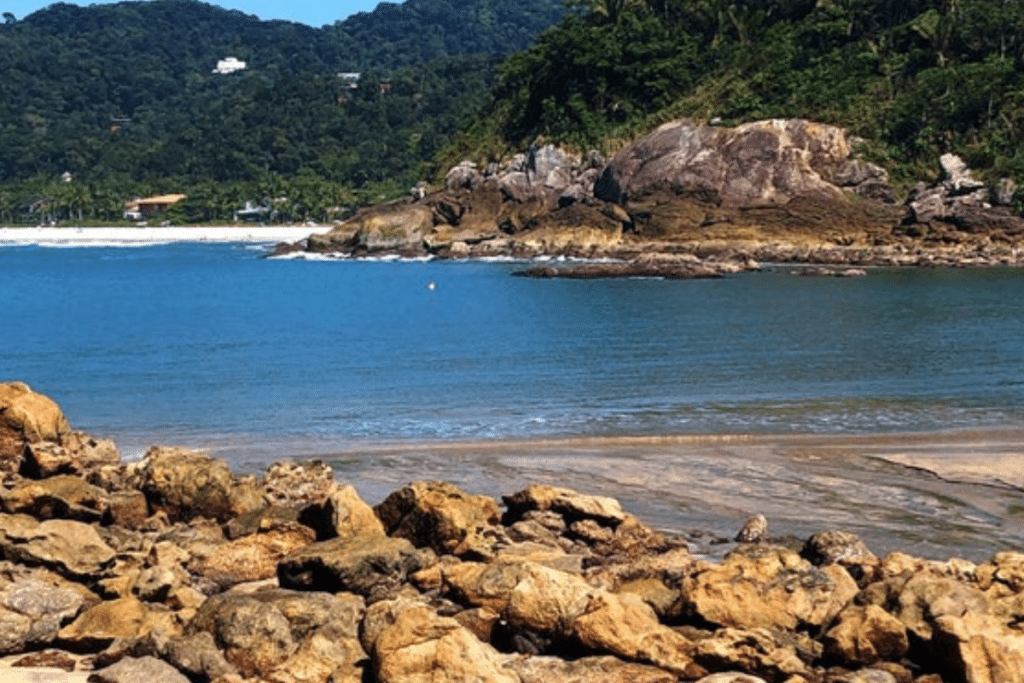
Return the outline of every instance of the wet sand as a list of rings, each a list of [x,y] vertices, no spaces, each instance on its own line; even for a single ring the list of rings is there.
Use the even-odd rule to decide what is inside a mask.
[[[724,545],[713,541],[732,537],[750,514],[766,514],[772,535],[804,538],[823,529],[838,528],[856,532],[879,556],[894,550],[936,559],[959,557],[980,561],[1001,550],[1024,550],[1024,431],[979,431],[971,432],[861,436],[686,436],[599,438],[529,441],[362,446],[318,457],[333,464],[338,479],[351,483],[373,504],[408,481],[443,478],[469,491],[499,497],[534,483],[545,483],[618,498],[631,513],[665,531],[687,534],[712,555],[725,550]]]

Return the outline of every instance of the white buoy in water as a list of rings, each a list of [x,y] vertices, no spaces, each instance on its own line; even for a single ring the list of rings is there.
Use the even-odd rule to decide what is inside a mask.
[[[432,291],[436,290],[437,286],[435,282],[433,281],[429,281],[427,285],[427,289],[431,291]]]

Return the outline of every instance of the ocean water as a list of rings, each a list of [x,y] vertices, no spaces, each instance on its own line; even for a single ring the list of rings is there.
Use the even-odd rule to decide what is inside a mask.
[[[371,500],[414,478],[445,478],[498,493],[517,483],[540,479],[620,493],[666,523],[682,510],[694,521],[711,523],[711,513],[671,491],[692,487],[694,468],[718,483],[741,479],[755,470],[732,453],[716,461],[713,450],[742,437],[847,437],[1024,429],[1024,272],[1017,270],[872,270],[867,278],[798,278],[783,267],[716,280],[538,280],[510,277],[522,264],[501,262],[377,261],[265,259],[266,245],[177,243],[145,246],[59,248],[28,245],[0,247],[0,293],[3,321],[0,379],[24,381],[58,401],[75,427],[116,441],[125,457],[138,457],[153,443],[208,448],[240,470],[259,471],[275,459],[327,458]],[[757,477],[768,496],[792,495],[784,465],[767,457]],[[738,496],[724,503],[726,525],[747,512]],[[699,459],[671,448],[687,439],[705,444]],[[930,507],[919,514],[937,519],[950,513]],[[897,517],[922,504],[912,501],[892,513]],[[631,443],[609,455],[608,444]]]
[[[874,433],[1024,425],[1024,272],[1013,270],[880,270],[863,279],[796,278],[784,268],[718,280],[672,281],[655,280],[551,281],[509,277],[521,263],[264,260],[263,245],[173,244],[129,248],[0,247],[0,283],[4,304],[2,377],[21,380],[59,400],[75,426],[116,439],[130,450],[168,441],[220,449],[291,443],[312,451],[359,443],[707,433]]]

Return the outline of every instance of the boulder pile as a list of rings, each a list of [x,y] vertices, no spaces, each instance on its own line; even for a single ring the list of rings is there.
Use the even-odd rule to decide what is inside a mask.
[[[624,510],[616,500],[546,485],[533,485],[497,501],[442,482],[412,482],[372,508],[321,463],[275,463],[260,477],[239,477],[205,454],[154,446],[140,462],[121,463],[111,445],[73,433],[53,402],[21,385],[0,385],[6,444],[0,456],[0,680],[108,683],[549,683],[1007,683],[1024,679],[1024,554],[1005,552],[978,566],[963,560],[928,561],[897,553],[879,559],[852,533],[825,530],[795,548],[776,544],[765,534],[748,534],[718,563],[691,553],[684,541],[658,532]],[[59,453],[59,467],[35,452]]]
[[[730,127],[675,120],[624,146],[610,161],[594,151],[579,156],[548,144],[485,166],[466,160],[449,170],[443,188],[428,194],[421,184],[407,200],[369,207],[327,233],[312,236],[298,245],[281,245],[277,253],[296,250],[364,257],[386,254],[412,257],[465,258],[502,256],[519,258],[550,257],[613,260],[626,265],[587,270],[571,265],[550,266],[533,274],[542,277],[707,277],[689,263],[667,264],[673,259],[698,257],[719,274],[756,267],[758,261],[851,265],[1024,265],[1024,220],[1010,208],[1018,189],[1008,179],[991,188],[972,178],[966,164],[952,153],[942,157],[942,179],[934,184],[920,183],[902,203],[885,169],[861,157],[857,140],[838,127],[798,119],[755,121]]]

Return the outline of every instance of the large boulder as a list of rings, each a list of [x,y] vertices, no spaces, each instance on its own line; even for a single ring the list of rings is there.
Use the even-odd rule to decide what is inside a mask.
[[[331,535],[346,539],[361,537],[382,537],[386,535],[384,526],[373,509],[361,499],[354,487],[350,485],[335,485],[326,498],[323,506]]]
[[[678,676],[662,669],[655,667],[623,661],[611,656],[585,657],[569,661],[555,657],[535,656],[518,656],[508,658],[504,663],[505,668],[515,672],[523,683],[548,683],[555,680],[561,683],[678,683]]]
[[[0,564],[0,656],[17,653],[49,645],[54,641],[60,628],[70,621],[84,608],[99,599],[79,584],[71,583],[44,569],[22,567],[5,562]]]
[[[30,515],[38,519],[70,519],[87,522],[95,522],[101,520],[109,506],[109,497],[106,492],[90,484],[80,477],[69,475],[60,475],[40,480],[25,480],[15,485],[12,489],[0,491],[0,509],[11,514],[20,513]]]
[[[211,552],[189,564],[189,569],[221,588],[241,583],[271,579],[276,578],[278,563],[291,553],[314,542],[315,536],[313,530],[297,523],[282,525],[232,540],[218,546]]]
[[[393,623],[382,630],[376,639],[371,653],[377,680],[381,683],[463,683],[469,681],[480,683],[520,683],[520,677],[503,667],[503,657],[496,649],[480,640],[454,619],[440,616],[425,606],[409,608],[397,615]]]
[[[734,128],[698,125],[690,121],[674,121],[663,125],[650,134],[632,143],[618,153],[603,171],[595,186],[595,194],[603,200],[622,204],[649,194],[656,189],[670,189],[677,194],[702,197],[712,203],[746,207],[784,204],[798,196],[814,195],[837,201],[843,201],[842,190],[827,180],[847,165],[851,152],[844,129],[800,120],[769,120],[748,123]]]
[[[253,482],[235,477],[224,461],[215,460],[205,453],[176,448],[153,447],[147,451],[141,468],[142,482],[141,487],[151,508],[165,513],[171,521],[189,521],[197,517],[209,517],[223,523],[242,513],[262,506],[262,495]]]
[[[818,628],[830,622],[858,594],[858,587],[846,570],[836,565],[816,568],[791,550],[776,546],[743,545],[725,557],[721,564],[710,566],[684,582],[682,593],[683,610],[715,625],[742,629],[771,628],[794,630],[800,628]]]
[[[0,514],[0,557],[26,564],[45,566],[68,578],[77,579],[97,578],[114,563],[115,553],[104,541],[93,526],[72,520],[49,520],[40,522],[26,515],[19,514],[15,515]]]
[[[693,655],[700,664],[713,671],[739,671],[755,675],[764,680],[774,683],[789,681],[814,680],[807,660],[814,659],[816,653],[788,634],[771,629],[746,629],[724,628],[715,632],[713,636],[701,640],[696,644]]]
[[[337,592],[348,591],[376,600],[381,599],[400,588],[410,574],[424,567],[424,557],[409,541],[401,538],[373,537],[338,538],[310,544],[290,553],[278,563],[278,579],[282,587],[304,590]]]
[[[18,382],[0,384],[0,471],[13,472],[20,468],[22,456],[26,445],[44,442],[60,443],[62,438],[71,433],[70,425],[59,406],[50,398],[35,392],[26,384]]]
[[[693,644],[682,635],[660,623],[653,609],[635,595],[610,593],[593,587],[577,576],[528,562],[497,562],[488,565],[465,563],[444,567],[445,582],[461,601],[492,610],[512,629],[519,633],[533,633],[556,642],[576,642],[595,652],[612,654],[626,660],[652,665],[683,675],[698,672],[690,656]]]
[[[338,683],[356,683],[362,679],[361,662],[366,656],[359,641],[359,625],[364,613],[363,601],[354,595],[272,589],[237,595],[226,593],[212,597],[203,604],[187,629],[190,636],[207,632],[220,647],[226,660],[244,676],[279,683],[327,683],[332,680]]]
[[[99,669],[92,673],[88,679],[90,683],[136,683],[141,680],[150,683],[190,683],[188,678],[171,665],[161,660],[151,656],[143,657],[127,657],[108,667]]]
[[[105,649],[118,639],[133,640],[144,636],[154,630],[154,617],[151,611],[144,603],[133,597],[124,597],[116,600],[103,602],[91,607],[79,615],[77,619],[60,630],[58,634],[58,644],[69,650],[79,652],[98,652]]]
[[[393,536],[407,539],[418,547],[429,547],[439,554],[450,554],[471,559],[492,558],[498,545],[508,541],[499,523],[500,517],[497,502],[490,497],[467,494],[456,486],[445,482],[415,482],[393,493],[374,509],[383,523],[386,531]]]
[[[694,646],[685,636],[660,623],[653,609],[638,597],[630,594],[618,594],[600,593],[588,606],[586,612],[575,621],[573,628],[575,636],[586,647],[599,652],[607,652],[627,660],[651,664],[687,678],[694,678],[703,671],[693,660]]]
[[[626,206],[641,232],[649,237],[706,239],[716,237],[750,238],[756,235],[815,232],[824,237],[861,224],[857,231],[878,230],[890,232],[901,216],[899,209],[878,202],[849,200],[843,190],[878,194],[878,182],[885,182],[884,170],[861,163],[854,169],[849,139],[842,128],[800,120],[761,120],[730,128],[696,124],[686,119],[667,123],[622,149],[605,168],[593,188],[597,198]]]
[[[909,652],[909,641],[906,629],[898,619],[876,605],[851,605],[842,611],[822,639],[826,656],[833,660],[845,665],[871,665],[883,660],[897,661]]]
[[[914,576],[904,583],[898,594],[893,614],[907,628],[908,632],[924,643],[931,641],[935,627],[936,620],[945,616],[959,617],[966,613],[987,614],[990,610],[990,601],[976,586],[953,579],[932,576],[922,573]]]
[[[358,226],[352,239],[352,249],[358,252],[400,251],[418,253],[424,251],[424,239],[433,227],[433,212],[430,207],[419,204],[389,204],[367,212],[358,217]]]
[[[460,601],[479,607],[485,607],[496,613],[514,629],[541,633],[546,637],[565,639],[571,635],[576,620],[584,614],[595,597],[602,593],[577,576],[529,562],[497,561],[489,564],[463,563],[443,567],[444,580]]]
[[[943,679],[956,683],[997,683],[1020,680],[1024,669],[1024,635],[1017,629],[1009,628],[998,620],[988,615],[969,612],[958,616],[948,615],[937,617],[934,622],[934,650],[937,659],[941,664]]]
[[[76,432],[63,435],[59,444],[51,441],[42,441],[28,444],[25,449],[21,470],[24,475],[36,478],[43,478],[61,474],[85,475],[96,471],[106,466],[115,466],[120,462],[120,456],[113,441],[109,440],[97,439],[83,432]]]
[[[626,519],[627,514],[616,499],[607,497],[582,494],[571,489],[546,485],[532,485],[512,495],[502,497],[507,509],[503,519],[504,524],[510,524],[520,520],[530,511],[552,512],[562,515],[567,521],[572,522],[589,519],[606,526],[614,526]]]
[[[322,503],[335,486],[332,468],[321,461],[308,461],[302,462],[280,461],[270,465],[264,475],[264,497],[267,503],[273,506],[290,507],[300,509],[310,505]]]

